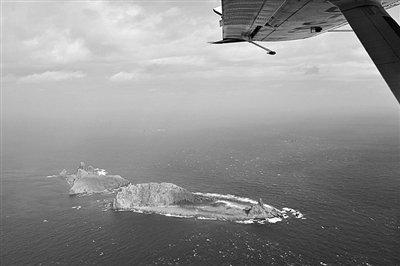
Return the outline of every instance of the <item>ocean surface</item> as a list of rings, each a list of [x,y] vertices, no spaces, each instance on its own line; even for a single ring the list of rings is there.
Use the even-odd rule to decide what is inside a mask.
[[[398,118],[383,119],[379,118],[354,118],[314,121],[307,120],[285,123],[248,124],[180,130],[164,128],[135,132],[90,134],[79,142],[69,143],[67,139],[51,139],[48,132],[29,130],[29,138],[8,136],[2,155],[1,192],[1,265],[283,265],[400,265],[400,182],[399,127]],[[47,177],[58,173],[64,168],[73,172],[81,161],[105,169],[111,174],[119,174],[134,183],[153,182],[171,182],[194,192],[228,194],[255,200],[262,198],[265,203],[281,209],[285,207],[300,211],[305,219],[288,218],[276,223],[256,224],[241,224],[225,221],[214,221],[127,212],[116,212],[105,209],[103,200],[113,195],[69,196],[67,183],[63,179]]]

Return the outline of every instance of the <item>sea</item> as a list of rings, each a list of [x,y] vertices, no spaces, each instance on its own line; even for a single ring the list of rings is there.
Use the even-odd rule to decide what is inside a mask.
[[[155,128],[132,132],[96,132],[72,143],[63,135],[64,139],[50,138],[58,129],[48,132],[33,129],[25,139],[11,136],[3,140],[1,186],[1,265],[400,265],[400,170],[399,117],[386,118],[378,117],[342,117],[335,119],[305,119],[254,123],[250,121],[232,125],[225,124],[184,129]],[[69,196],[69,185],[61,178],[55,176],[64,168],[73,173],[81,161],[127,178],[133,183],[158,182],[170,182],[194,192],[233,196],[253,200],[262,198],[263,202],[279,209],[288,208],[298,211],[303,215],[301,219],[292,216],[281,221],[268,223],[241,223],[115,211],[105,208],[104,200],[112,198],[113,194],[98,194],[83,196]]]

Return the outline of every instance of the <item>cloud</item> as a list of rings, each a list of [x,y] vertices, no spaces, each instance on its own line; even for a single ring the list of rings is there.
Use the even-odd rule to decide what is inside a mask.
[[[41,62],[60,64],[70,63],[85,60],[89,58],[91,52],[85,43],[85,40],[81,38],[75,38],[71,36],[70,30],[65,30],[61,31],[52,29],[48,29],[45,33],[23,41],[24,47],[31,56],[32,59]]]
[[[122,82],[132,80],[135,76],[135,74],[133,73],[124,72],[120,72],[115,74],[110,77],[109,78],[110,81],[117,82]]]
[[[376,78],[376,69],[354,34],[344,33],[325,34],[311,39],[288,42],[274,42],[262,44],[278,52],[276,56],[269,56],[262,50],[247,43],[220,45],[211,45],[206,42],[220,39],[222,34],[221,29],[218,24],[219,17],[212,12],[215,2],[193,2],[147,1],[143,2],[121,1],[91,1],[75,2],[63,1],[58,3],[7,3],[3,11],[4,23],[3,27],[4,75],[22,76],[26,73],[40,73],[21,78],[25,82],[32,80],[45,79],[44,71],[50,69],[65,70],[78,69],[90,74],[94,82],[106,79],[112,82],[121,82],[133,80],[145,83],[160,84],[173,88],[177,88],[176,82],[186,78],[181,84],[200,84],[207,79],[213,79],[214,83],[223,88],[227,81],[234,83],[243,80],[250,79],[257,85],[276,83],[321,79],[341,80],[360,79]],[[106,86],[102,83],[94,84],[97,88]]]
[[[50,82],[54,82],[66,80],[71,79],[77,79],[82,78],[86,76],[86,74],[80,71],[73,72],[63,71],[48,71],[41,73],[37,73],[22,77],[18,80],[21,83],[31,83]]]

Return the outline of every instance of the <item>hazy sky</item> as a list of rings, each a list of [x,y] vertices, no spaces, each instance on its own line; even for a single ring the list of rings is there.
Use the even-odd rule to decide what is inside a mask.
[[[220,40],[222,35],[218,17],[211,9],[220,5],[219,1],[150,1],[2,1],[2,122],[6,132],[26,128],[29,124],[46,128],[53,126],[69,128],[73,125],[90,127],[99,125],[108,126],[162,128],[213,121],[218,123],[227,119],[231,121],[270,117],[295,116],[299,114],[321,115],[333,113],[350,114],[385,112],[398,116],[398,104],[365,51],[353,33],[331,33],[305,40],[264,44],[277,52],[276,56],[267,56],[263,50],[246,43],[219,45],[212,45],[207,42]],[[395,20],[399,21],[400,8],[396,7],[390,11]]]

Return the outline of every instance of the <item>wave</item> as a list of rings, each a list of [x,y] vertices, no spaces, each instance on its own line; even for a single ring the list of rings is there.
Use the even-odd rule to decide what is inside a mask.
[[[301,219],[306,219],[303,214],[299,211],[291,208],[285,207],[283,207],[281,212],[284,214],[289,213],[296,218]]]

